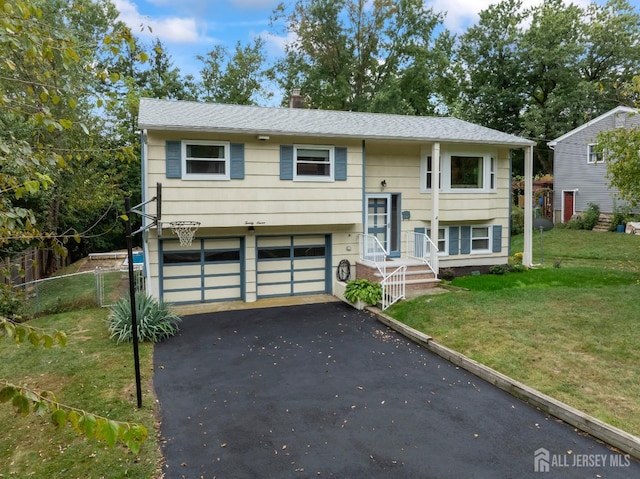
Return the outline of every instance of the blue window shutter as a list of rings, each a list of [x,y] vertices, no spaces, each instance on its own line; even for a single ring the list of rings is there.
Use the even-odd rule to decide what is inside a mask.
[[[337,181],[343,181],[347,179],[347,148],[343,147],[335,147],[334,153],[335,169],[334,179]]]
[[[459,227],[450,226],[449,229],[449,255],[455,255],[459,254]]]
[[[294,161],[293,156],[293,145],[280,145],[280,180],[293,180],[293,166]]]
[[[460,254],[470,254],[471,250],[471,226],[462,226],[461,229],[460,240],[461,238],[460,245]]]
[[[182,149],[180,141],[166,141],[166,178],[181,178],[182,174],[181,169],[182,162],[181,161],[181,153]]]
[[[493,244],[492,246],[492,250],[495,254],[501,252],[502,248],[502,225],[494,225],[493,228],[493,236],[492,240]]]
[[[244,163],[244,144],[240,144],[232,143],[230,146],[230,179],[243,179],[245,174]]]

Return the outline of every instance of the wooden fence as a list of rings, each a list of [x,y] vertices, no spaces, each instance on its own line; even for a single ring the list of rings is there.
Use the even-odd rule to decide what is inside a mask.
[[[50,250],[34,248],[30,248],[20,253],[3,259],[0,266],[1,271],[0,280],[5,284],[18,285],[38,280],[48,276],[64,266],[69,264],[69,258],[62,258]]]

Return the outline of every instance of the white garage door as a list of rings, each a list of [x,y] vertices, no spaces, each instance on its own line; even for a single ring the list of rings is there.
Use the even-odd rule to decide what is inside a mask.
[[[227,301],[244,299],[244,238],[210,238],[206,239],[195,240],[190,247],[180,247],[178,240],[165,240],[161,241],[160,288],[162,297],[165,302],[174,303],[185,303]]]
[[[257,250],[257,294],[258,298],[282,296],[325,293],[330,290],[330,270],[328,263],[330,244],[330,235],[289,235],[287,236],[262,236],[256,238]]]

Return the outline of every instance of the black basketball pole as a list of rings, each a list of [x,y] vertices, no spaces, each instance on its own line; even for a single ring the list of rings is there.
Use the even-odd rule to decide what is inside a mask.
[[[134,360],[137,400],[137,407],[142,408],[142,397],[140,369],[138,334],[137,319],[135,299],[135,284],[134,273],[133,254],[132,239],[131,216],[132,212],[130,206],[130,197],[125,197],[126,221],[126,231],[128,258],[129,290],[130,297],[131,315]]]

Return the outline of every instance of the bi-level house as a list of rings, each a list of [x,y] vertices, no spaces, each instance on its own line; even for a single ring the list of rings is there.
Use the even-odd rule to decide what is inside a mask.
[[[337,292],[339,280],[365,275],[367,268],[386,274],[417,264],[436,278],[441,268],[480,267],[507,262],[509,253],[510,179],[510,157],[512,149],[527,149],[527,171],[531,171],[533,142],[453,118],[409,116],[141,99],[138,123],[143,136],[142,160],[143,200],[155,196],[157,182],[162,184],[160,228],[151,228],[144,236],[149,291],[169,303],[206,302],[240,300],[250,302],[267,297]],[[170,226],[175,220],[200,222],[190,245],[182,246]],[[529,209],[524,262],[531,263],[531,213]],[[412,279],[408,272],[405,281],[426,286],[430,279]],[[531,177],[528,173],[529,208],[531,204]]]
[[[619,128],[640,128],[640,116],[634,108],[619,106],[570,131],[547,144],[554,150],[554,221],[563,223],[569,221],[574,214],[586,211],[590,202],[599,205],[601,213],[613,213],[618,191],[610,186],[606,174],[607,170],[603,156],[597,150],[598,133]]]

